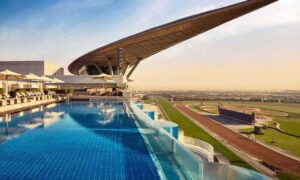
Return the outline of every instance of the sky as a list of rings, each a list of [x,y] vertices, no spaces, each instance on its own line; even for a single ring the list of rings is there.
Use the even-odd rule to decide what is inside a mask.
[[[129,84],[131,90],[279,90],[300,90],[300,0],[281,0],[271,5],[229,22],[216,28],[170,48],[146,59],[139,65],[131,77],[135,81]],[[78,57],[92,50],[109,43],[144,30],[173,21],[177,19],[239,2],[242,0],[84,0],[0,0],[0,60],[45,60],[64,67],[66,72],[69,64]]]

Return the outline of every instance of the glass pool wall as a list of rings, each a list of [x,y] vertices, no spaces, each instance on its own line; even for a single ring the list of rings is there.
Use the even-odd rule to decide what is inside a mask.
[[[152,154],[156,156],[159,166],[167,179],[220,179],[218,180],[227,179],[238,179],[251,180],[255,179],[260,180],[266,180],[270,178],[259,173],[248,169],[236,166],[231,165],[227,165],[216,163],[210,163],[206,161],[202,161],[200,157],[197,156],[181,144],[174,138],[170,135],[162,128],[158,127],[155,123],[155,121],[151,120],[134,102],[130,101],[126,103],[127,107],[127,111],[130,117],[136,120],[141,133],[145,137],[147,142],[150,147],[151,145]]]

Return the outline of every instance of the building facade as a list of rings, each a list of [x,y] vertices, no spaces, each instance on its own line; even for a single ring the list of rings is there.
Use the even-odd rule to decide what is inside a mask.
[[[0,61],[0,71],[2,71],[6,69],[8,69],[14,72],[20,73],[21,74],[25,74],[32,73],[39,76],[48,75],[57,75],[61,76],[64,75],[64,70],[63,68],[51,63],[47,62],[43,60],[38,60],[36,61]]]

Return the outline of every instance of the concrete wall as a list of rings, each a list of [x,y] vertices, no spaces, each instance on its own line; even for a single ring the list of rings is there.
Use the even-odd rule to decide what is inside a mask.
[[[39,76],[45,75],[44,74],[44,61],[0,61],[0,71],[2,71],[6,69],[8,69],[15,72],[22,74],[34,73],[35,74]]]
[[[54,64],[52,64],[42,60],[39,61],[0,61],[0,71],[2,71],[6,69],[22,74],[25,74],[32,73],[39,76],[48,75],[64,75],[64,69]]]
[[[44,61],[44,75],[50,75],[63,76],[64,74],[64,69],[54,64]]]

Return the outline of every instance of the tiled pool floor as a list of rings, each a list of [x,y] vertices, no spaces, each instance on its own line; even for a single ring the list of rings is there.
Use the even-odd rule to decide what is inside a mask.
[[[0,179],[142,179],[159,179],[157,171],[142,138],[137,129],[132,119],[129,118],[123,113],[120,105],[109,102],[100,102],[93,104],[89,104],[85,102],[74,102],[70,104],[63,103],[51,108],[45,108],[42,112],[40,111],[31,114],[27,113],[22,116],[14,117],[7,123],[0,122],[1,131],[10,132],[10,128],[19,129],[17,128],[31,127],[30,124],[34,124],[41,123],[38,127],[21,134],[16,134],[17,137],[12,138],[0,144]],[[9,133],[5,136],[13,136]]]

